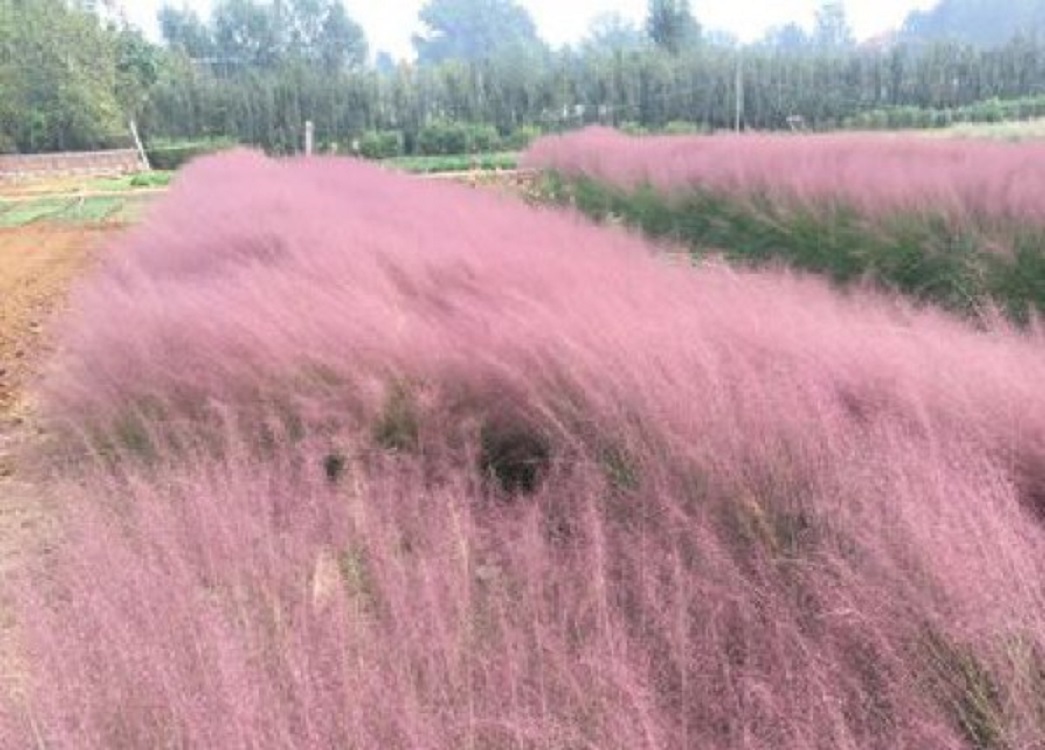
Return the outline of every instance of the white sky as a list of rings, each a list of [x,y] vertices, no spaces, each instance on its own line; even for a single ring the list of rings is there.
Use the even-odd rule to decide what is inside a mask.
[[[793,20],[808,27],[821,0],[694,0],[691,4],[698,19],[704,27],[731,31],[745,41],[750,41],[760,36],[767,28]],[[640,23],[645,15],[648,0],[519,0],[532,14],[543,38],[555,46],[578,40],[583,36],[592,18],[604,12],[615,11]],[[350,15],[365,27],[372,51],[388,50],[397,58],[412,58],[411,34],[417,30],[416,15],[426,0],[344,0]],[[938,0],[845,0],[849,18],[858,38],[866,38],[899,26],[911,9],[932,7]],[[156,36],[156,13],[164,0],[118,0],[124,7],[130,20]],[[213,0],[168,0],[175,6],[186,5],[195,8],[206,18]]]

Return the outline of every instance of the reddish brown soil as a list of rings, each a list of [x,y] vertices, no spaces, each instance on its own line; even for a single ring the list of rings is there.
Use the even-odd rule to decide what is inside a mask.
[[[23,228],[0,231],[0,418],[9,417],[18,404],[20,392],[34,366],[39,362],[45,324],[51,316],[64,302],[70,283],[84,269],[107,230],[76,227],[31,226]]]
[[[110,229],[73,227],[32,226],[18,229],[0,229],[0,577],[10,575],[28,555],[46,549],[50,506],[42,476],[25,460],[44,439],[34,420],[34,409],[25,390],[48,352],[47,325],[64,304],[72,281],[87,268]],[[14,625],[7,602],[0,600],[0,683],[14,688],[23,672]]]

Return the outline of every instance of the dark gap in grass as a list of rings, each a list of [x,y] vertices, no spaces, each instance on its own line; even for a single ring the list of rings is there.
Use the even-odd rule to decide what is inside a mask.
[[[394,382],[389,387],[383,408],[373,429],[373,438],[377,445],[385,450],[395,452],[412,452],[418,449],[420,426],[416,400],[409,385],[401,382]]]
[[[340,453],[334,452],[326,455],[322,462],[323,466],[323,470],[327,480],[332,484],[338,483],[342,477],[347,467],[347,457]]]
[[[516,422],[507,421],[503,422],[487,422],[481,430],[479,468],[482,475],[490,479],[507,495],[531,495],[537,492],[550,467],[551,451],[548,441],[533,428]]]

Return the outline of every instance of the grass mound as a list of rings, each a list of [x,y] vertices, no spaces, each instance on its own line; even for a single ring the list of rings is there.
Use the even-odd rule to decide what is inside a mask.
[[[9,746],[75,747],[642,748],[1033,747],[1043,734],[1045,519],[1045,357],[1040,338],[999,327],[980,334],[944,316],[872,296],[839,297],[821,283],[781,274],[678,267],[632,237],[451,185],[420,183],[357,163],[315,160],[278,164],[242,152],[192,164],[143,227],[129,234],[76,298],[42,397],[56,433],[68,530],[53,557],[20,588],[21,626],[36,669],[25,701],[10,705],[0,735]]]

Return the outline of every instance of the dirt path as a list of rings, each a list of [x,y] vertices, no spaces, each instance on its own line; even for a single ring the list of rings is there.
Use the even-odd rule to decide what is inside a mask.
[[[25,389],[48,354],[47,325],[66,301],[71,282],[86,269],[111,229],[74,227],[36,226],[12,230],[0,230],[0,577],[10,576],[27,554],[46,548],[48,515],[41,477],[27,459],[41,440],[34,409]],[[8,604],[0,600],[0,685],[16,686],[23,671],[15,632]]]
[[[4,570],[21,545],[20,532],[32,522],[31,492],[26,489],[31,483],[20,460],[35,434],[33,407],[25,393],[26,386],[47,353],[46,324],[64,303],[71,283],[84,270],[105,236],[106,230],[42,226],[0,231],[0,571]]]
[[[12,230],[0,230],[0,418],[10,417],[26,379],[40,358],[44,326],[50,316],[64,301],[70,283],[86,266],[94,249],[106,234],[106,230],[75,227],[31,226]]]

